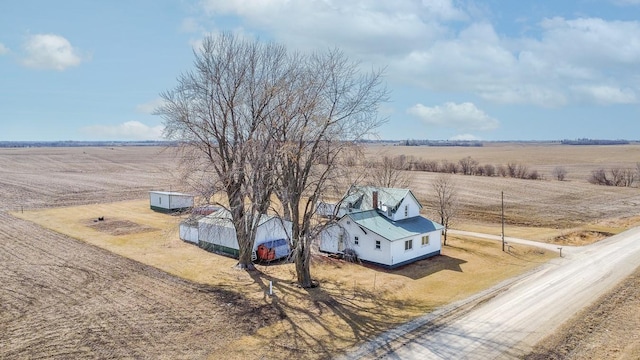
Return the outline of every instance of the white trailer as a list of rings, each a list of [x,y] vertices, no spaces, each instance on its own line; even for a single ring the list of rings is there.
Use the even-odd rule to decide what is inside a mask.
[[[150,203],[150,208],[155,211],[169,213],[183,211],[192,207],[194,203],[194,196],[192,195],[177,192],[157,191],[149,191]]]

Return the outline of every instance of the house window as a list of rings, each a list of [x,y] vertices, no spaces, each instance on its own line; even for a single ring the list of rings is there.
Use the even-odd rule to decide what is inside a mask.
[[[405,243],[405,251],[411,250],[412,248],[412,240],[406,240]]]
[[[355,245],[359,245],[359,240],[358,236],[355,236],[354,239],[354,243]]]
[[[408,217],[408,205],[405,205],[404,210],[404,216],[407,217]]]
[[[376,250],[380,250],[381,248],[381,242],[380,240],[376,240],[375,243],[375,248]]]
[[[161,200],[163,199],[160,197],[159,198],[159,204],[163,203],[162,202]]]
[[[422,236],[422,246],[426,246],[429,245],[429,235],[424,235],[426,236]]]

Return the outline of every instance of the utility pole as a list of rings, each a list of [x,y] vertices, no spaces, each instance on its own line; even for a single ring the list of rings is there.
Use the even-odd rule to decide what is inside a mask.
[[[505,246],[504,227],[504,191],[502,191],[501,194],[501,224],[502,232],[501,230],[502,248],[503,253],[505,250]]]

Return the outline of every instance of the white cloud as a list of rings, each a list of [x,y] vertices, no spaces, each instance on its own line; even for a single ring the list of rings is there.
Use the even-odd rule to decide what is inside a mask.
[[[586,99],[601,104],[627,104],[636,103],[638,99],[635,92],[630,89],[622,89],[615,87],[604,85],[591,85],[589,86],[577,86],[573,88],[575,92],[584,94]]]
[[[458,20],[465,18],[464,12],[454,6],[452,0],[427,1],[423,3],[412,0],[400,0],[391,2],[372,0],[346,1],[306,0],[233,1],[222,0],[204,0],[203,5],[206,12],[213,16],[226,15],[235,15],[240,17],[246,27],[270,32],[277,40],[305,50],[338,46],[348,51],[369,56],[391,55],[410,51],[414,45],[432,41],[447,31],[439,22]]]
[[[473,103],[467,102],[459,104],[451,102],[447,102],[440,106],[428,107],[421,104],[416,104],[407,110],[408,113],[417,117],[427,124],[437,126],[454,128],[460,130],[490,130],[495,129],[499,126],[499,122],[495,119],[490,117],[483,111],[477,108]]]
[[[454,141],[478,141],[482,139],[472,134],[459,134],[449,138],[449,140]]]
[[[155,99],[145,103],[139,104],[136,106],[136,111],[140,113],[149,114],[153,114],[155,110],[164,104],[164,100],[161,98],[157,98]]]
[[[191,33],[201,33],[205,32],[205,28],[201,25],[197,19],[190,17],[183,19],[182,23],[181,24],[180,29],[182,32]]]
[[[3,55],[9,53],[9,49],[5,46],[3,45],[5,44],[0,43],[0,55]]]
[[[153,126],[149,126],[137,121],[129,121],[124,123],[116,125],[95,125],[86,127],[82,129],[83,133],[96,139],[123,140],[161,140],[163,135],[164,127],[161,125]]]
[[[52,69],[61,71],[69,67],[78,66],[84,59],[65,37],[53,34],[37,34],[29,36],[23,46],[26,56],[22,61],[24,66],[40,69]]]
[[[607,21],[595,18],[583,18],[572,20],[553,18],[539,22],[539,38],[508,38],[498,34],[490,23],[473,23],[453,36],[416,48],[405,56],[391,60],[389,72],[408,82],[436,91],[460,91],[471,92],[487,100],[500,103],[527,103],[547,107],[554,107],[589,101],[601,104],[639,101],[635,95],[640,89],[635,73],[640,63],[640,22],[622,21]],[[601,88],[603,83],[612,88],[627,89],[618,94],[608,90],[604,94],[585,97],[584,89]]]
[[[370,0],[341,1],[335,0],[277,0],[253,1],[201,0],[205,13],[214,16],[236,16],[240,27],[245,33],[264,34],[293,48],[305,50],[339,46],[353,58],[363,60],[367,65],[386,66],[387,81],[394,84],[418,86],[429,90],[470,93],[492,102],[507,104],[532,104],[543,107],[558,107],[578,103],[610,104],[639,102],[640,84],[636,70],[640,65],[640,21],[611,21],[598,18],[583,18],[567,19],[560,17],[542,19],[536,24],[527,22],[525,35],[500,34],[488,19],[496,18],[486,11],[478,11],[473,3],[449,0],[434,0],[426,1],[404,0],[389,2]],[[639,4],[640,0],[610,0],[628,4]],[[604,85],[613,89],[623,89],[618,93],[600,88]]]

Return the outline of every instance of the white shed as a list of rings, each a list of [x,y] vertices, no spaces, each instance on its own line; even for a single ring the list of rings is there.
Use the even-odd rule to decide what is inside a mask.
[[[155,211],[168,213],[181,211],[193,207],[194,201],[194,196],[192,195],[177,192],[157,191],[149,191],[150,203],[150,208]]]
[[[198,223],[198,242],[199,246],[209,251],[226,254],[235,257],[239,257],[239,246],[235,229],[231,220],[230,214],[225,208],[220,210],[199,220]],[[264,215],[260,218],[256,234],[253,251],[257,251],[261,244],[265,250],[272,250],[273,257],[268,259],[273,261],[276,257],[283,257],[289,254],[289,247],[292,228],[292,223],[276,217]]]

